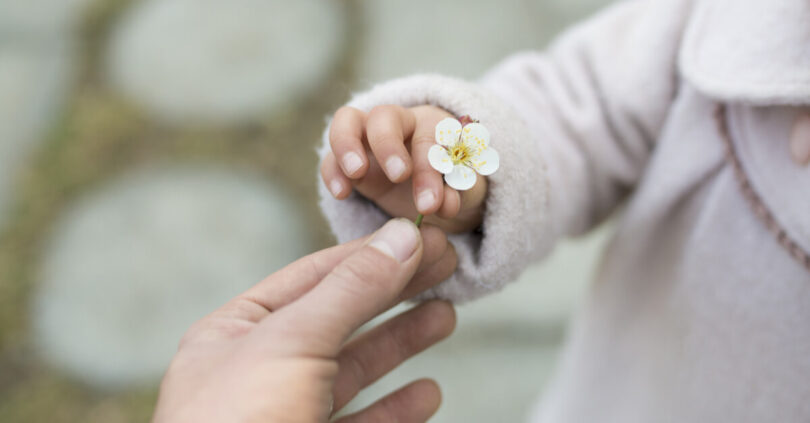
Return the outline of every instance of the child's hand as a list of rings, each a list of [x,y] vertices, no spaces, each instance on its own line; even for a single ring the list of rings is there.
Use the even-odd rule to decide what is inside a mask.
[[[428,105],[408,108],[393,105],[377,106],[368,113],[349,107],[343,107],[336,112],[329,131],[330,144],[332,152],[326,156],[321,166],[321,175],[326,185],[336,199],[346,199],[353,188],[392,216],[414,219],[418,213],[425,214],[425,221],[436,225],[449,232],[464,232],[475,228],[481,223],[483,204],[487,189],[486,177],[478,177],[475,187],[461,193],[445,185],[442,175],[430,166],[428,159],[428,150],[435,142],[435,127],[438,122],[452,115],[440,108]]]

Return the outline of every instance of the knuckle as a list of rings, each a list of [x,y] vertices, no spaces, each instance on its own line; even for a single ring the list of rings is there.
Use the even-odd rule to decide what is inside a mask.
[[[334,276],[339,280],[346,285],[353,285],[362,283],[365,284],[369,274],[371,273],[369,269],[365,268],[355,260],[348,260],[334,270]]]
[[[415,155],[413,162],[414,162],[414,169],[419,178],[419,183],[428,184],[432,187],[437,186],[436,181],[441,181],[441,177],[442,175],[431,166],[429,161],[425,155]]]
[[[426,225],[422,231],[423,244],[424,246],[423,261],[427,258],[433,258],[438,259],[442,258],[448,248],[449,243],[445,234],[440,228],[430,225]]]
[[[177,345],[177,352],[185,350],[188,346],[195,343],[202,337],[202,333],[205,331],[208,317],[206,317],[192,324],[188,329],[182,336],[179,341]]]
[[[395,421],[394,419],[404,411],[412,407],[406,402],[407,397],[403,395],[394,395],[387,397],[382,400],[380,410],[378,414],[381,419],[379,420],[376,419],[371,421]]]
[[[329,126],[329,140],[330,144],[333,148],[352,142],[353,137],[361,131],[362,124],[362,120],[358,119],[359,114],[363,112],[347,106],[344,106],[337,110],[334,115],[332,121]]]
[[[365,247],[365,248],[343,263],[335,269],[333,276],[339,280],[344,288],[348,289],[358,294],[371,290],[376,291],[387,291],[395,289],[390,282],[391,278],[395,276],[398,266],[394,260],[378,252],[371,247]]]
[[[455,251],[451,246],[442,256],[438,261],[430,265],[418,275],[419,279],[427,285],[429,286],[433,286],[450,278],[457,269],[457,255]]]
[[[411,321],[401,326],[400,330],[387,332],[384,336],[383,341],[388,346],[385,350],[391,361],[395,363],[399,363],[403,362],[418,351],[418,346],[413,342],[421,337],[423,327],[417,323],[430,323],[422,320],[417,322]]]
[[[197,333],[192,328],[182,336],[177,345],[177,351],[184,351],[188,345],[193,343],[195,341]]]
[[[353,107],[344,105],[337,109],[334,115],[334,120],[340,120],[357,117],[361,112],[361,111]]]
[[[446,279],[454,273],[457,268],[458,264],[458,256],[454,246],[450,243],[448,243],[448,248],[440,262],[444,267],[443,275]]]
[[[373,107],[369,113],[370,118],[372,116],[376,118],[384,117],[397,116],[400,114],[401,106],[389,104],[384,105],[380,105]]]
[[[330,136],[330,146],[334,153],[340,154],[341,151],[350,146],[355,141],[355,136],[348,132],[342,131],[332,130]]]
[[[414,134],[411,142],[415,145],[424,145],[426,149],[431,145],[436,143],[435,137],[433,134],[429,134],[425,133],[426,134]]]
[[[367,364],[364,359],[360,354],[352,353],[344,355],[338,364],[341,369],[348,372],[352,380],[352,388],[363,386],[367,379]],[[352,389],[352,391],[356,391],[358,389]]]
[[[442,119],[446,117],[453,117],[453,115],[444,109],[440,107],[434,105],[426,104],[421,105],[413,107],[414,112],[426,118],[431,117],[437,122]]]
[[[382,400],[383,402],[364,411],[363,416],[357,420],[348,422],[355,423],[378,422],[386,422],[397,421],[397,414],[402,412],[395,407],[391,407],[388,403],[392,400],[387,397]]]
[[[438,282],[446,281],[455,273],[457,266],[455,256],[446,260],[439,264],[439,266],[436,278]]]
[[[455,330],[457,322],[457,317],[455,309],[445,301],[433,301],[424,306],[426,310],[422,316],[422,321],[420,322],[421,330],[432,335],[430,340],[437,340],[442,339],[448,336]]]
[[[373,137],[369,139],[369,144],[378,146],[383,145],[403,145],[403,140],[398,134],[387,131],[380,133]]]
[[[435,258],[439,261],[447,258],[449,249],[453,246],[448,242],[446,237],[442,236],[438,242],[437,240],[436,253]]]

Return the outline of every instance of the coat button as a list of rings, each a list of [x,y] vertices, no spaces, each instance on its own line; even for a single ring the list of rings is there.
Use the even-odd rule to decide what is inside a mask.
[[[805,111],[800,113],[795,122],[791,133],[790,146],[792,156],[795,162],[805,167],[810,161],[810,111]]]

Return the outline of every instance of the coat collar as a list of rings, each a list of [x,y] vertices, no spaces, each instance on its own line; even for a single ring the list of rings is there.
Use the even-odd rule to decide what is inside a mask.
[[[679,59],[680,71],[684,78],[706,94],[724,100],[764,105],[773,104],[810,104],[810,0],[706,0],[698,1],[685,31]]]

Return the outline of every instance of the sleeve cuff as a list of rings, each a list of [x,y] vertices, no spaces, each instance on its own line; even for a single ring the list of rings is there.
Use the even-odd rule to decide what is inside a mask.
[[[416,75],[380,84],[366,92],[357,95],[346,105],[367,111],[377,105],[395,104],[407,107],[428,104],[440,107],[457,116],[469,115],[485,124],[490,132],[493,145],[499,151],[501,163],[499,170],[489,177],[489,189],[481,231],[449,236],[457,252],[459,261],[457,270],[451,278],[420,295],[419,299],[439,298],[462,303],[499,290],[509,282],[515,280],[529,263],[545,255],[552,247],[555,235],[549,219],[549,189],[546,165],[525,124],[519,115],[492,93],[478,85],[465,81],[438,75]],[[369,234],[384,224],[390,217],[369,201],[354,193],[348,199],[340,201],[333,198],[319,177],[320,204],[337,240],[342,243]],[[323,143],[318,152],[321,159],[329,152],[328,126],[323,136]]]

